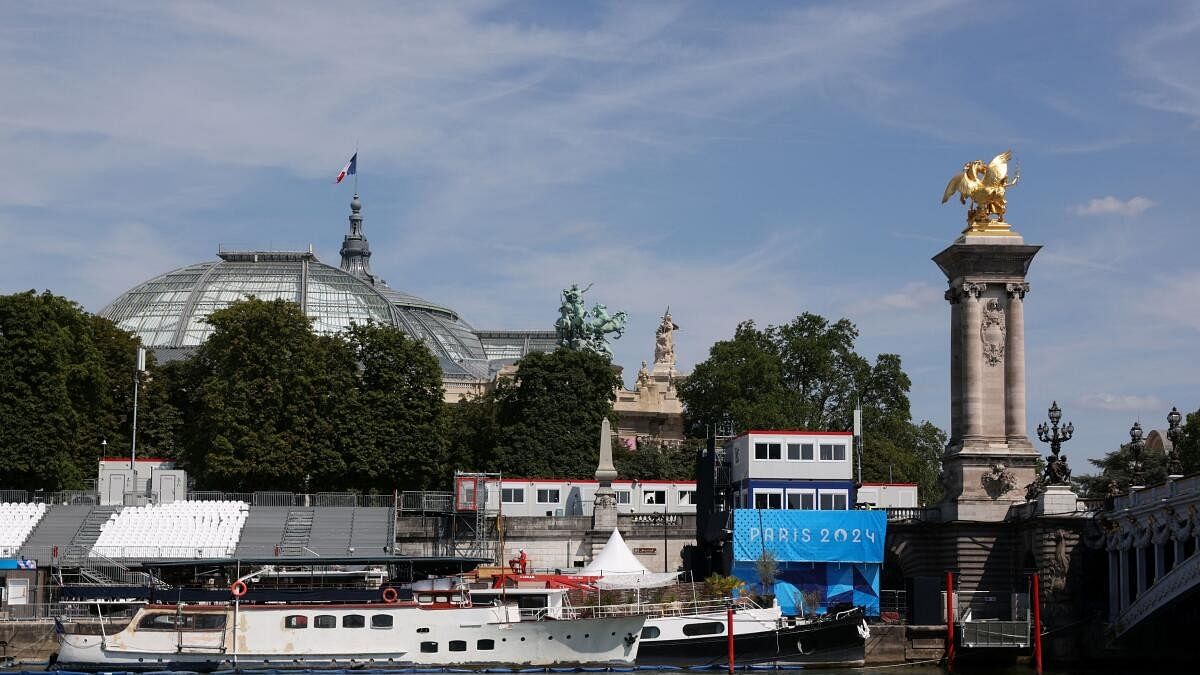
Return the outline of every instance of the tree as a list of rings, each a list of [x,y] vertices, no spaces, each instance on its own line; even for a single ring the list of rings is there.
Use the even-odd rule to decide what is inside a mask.
[[[696,450],[703,445],[703,441],[694,439],[679,445],[658,443],[654,441],[640,442],[636,449],[630,449],[614,440],[614,463],[621,478],[639,480],[694,480],[696,467]]]
[[[446,489],[456,466],[456,458],[446,454],[443,436],[443,392],[440,365],[426,346],[393,327],[370,323],[365,325],[352,324],[345,336],[358,366],[357,395],[347,407],[349,439],[345,459],[347,470],[344,483],[362,490],[392,486],[399,489]]]
[[[594,474],[598,456],[598,438],[602,419],[610,413],[620,381],[607,358],[593,352],[559,349],[549,353],[532,353],[521,359],[514,380],[500,382],[495,393],[497,436],[491,467],[507,475],[522,476],[588,477]]]
[[[107,440],[110,448],[128,447],[136,338],[105,319],[86,314],[76,303],[50,293],[25,292],[0,297],[0,488],[82,489],[86,477],[94,476],[102,440]]]
[[[916,482],[927,503],[941,494],[937,479],[945,435],[930,422],[912,423],[908,394],[911,384],[896,354],[882,354],[872,363],[854,351],[858,329],[845,318],[831,323],[821,316],[805,313],[784,325],[759,330],[751,320],[738,325],[732,340],[717,342],[710,350],[709,358],[697,365],[692,374],[678,386],[680,399],[685,403],[685,425],[690,435],[702,436],[715,425],[728,421],[738,433],[753,428],[782,428],[832,430],[850,429],[856,404],[863,409],[865,455],[863,460],[864,480]]]
[[[310,482],[331,487],[344,484],[347,435],[343,433],[356,397],[354,353],[342,338],[314,335],[308,319],[298,305],[283,300],[265,301],[252,298],[211,313],[207,320],[215,330],[186,365],[180,385],[187,409],[181,456],[199,483],[211,489],[306,491]]]
[[[1132,484],[1133,474],[1132,470],[1133,456],[1128,444],[1123,444],[1116,450],[1108,452],[1100,459],[1089,459],[1088,462],[1100,470],[1096,475],[1080,475],[1072,478],[1081,497],[1098,499],[1107,496],[1110,481],[1123,490]],[[1141,452],[1141,479],[1143,485],[1150,485],[1164,481],[1167,475],[1166,459],[1163,451],[1146,448]]]
[[[1178,452],[1185,474],[1200,472],[1200,409],[1195,412],[1187,414],[1183,427],[1184,436],[1179,445]]]

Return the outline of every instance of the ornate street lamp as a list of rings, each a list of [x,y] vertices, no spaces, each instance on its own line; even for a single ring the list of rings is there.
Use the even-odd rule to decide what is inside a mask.
[[[1166,452],[1167,472],[1171,477],[1182,476],[1183,468],[1180,459],[1180,446],[1185,437],[1185,433],[1181,425],[1183,416],[1174,406],[1167,417],[1169,427],[1166,433],[1172,447]]]
[[[1047,464],[1045,472],[1046,483],[1050,485],[1070,485],[1070,470],[1067,465],[1066,455],[1060,455],[1062,444],[1072,438],[1074,430],[1073,423],[1068,422],[1063,428],[1059,426],[1062,416],[1062,411],[1055,400],[1048,410],[1050,425],[1043,422],[1037,428],[1038,437],[1041,441],[1050,445],[1051,455],[1047,457]]]
[[[1130,463],[1131,477],[1131,487],[1136,488],[1142,487],[1142,465],[1141,456],[1146,444],[1143,439],[1143,431],[1139,422],[1135,422],[1129,432],[1131,440],[1129,446],[1132,455],[1132,459]]]

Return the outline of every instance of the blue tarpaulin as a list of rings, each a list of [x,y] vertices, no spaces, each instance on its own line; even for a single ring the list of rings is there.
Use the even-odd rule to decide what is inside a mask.
[[[764,551],[771,551],[778,561],[797,562],[883,563],[886,528],[886,511],[875,510],[834,511],[736,509],[734,513],[733,556],[735,561],[756,561]]]

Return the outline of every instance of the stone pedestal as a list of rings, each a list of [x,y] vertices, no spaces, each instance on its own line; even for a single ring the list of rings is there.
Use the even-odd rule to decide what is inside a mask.
[[[1035,515],[1039,516],[1046,515],[1061,515],[1075,513],[1078,507],[1078,498],[1068,485],[1049,485],[1037,498],[1035,509]]]
[[[1003,521],[1010,506],[1024,500],[1023,488],[1037,477],[1035,465],[1038,455],[1027,435],[1026,418],[1023,302],[1030,286],[1024,281],[1029,265],[1041,246],[1025,245],[1022,237],[1008,229],[1005,234],[966,234],[932,259],[947,277],[949,287],[945,296],[951,306],[951,419],[950,438],[942,461],[946,493],[941,512],[944,520]],[[994,477],[1007,474],[1011,480],[996,481]]]

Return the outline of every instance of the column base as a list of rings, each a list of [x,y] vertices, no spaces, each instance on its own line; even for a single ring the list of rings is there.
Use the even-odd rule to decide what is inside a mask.
[[[1074,513],[1078,510],[1078,498],[1069,485],[1049,485],[1037,498],[1034,514],[1039,516],[1046,515],[1064,515]]]

